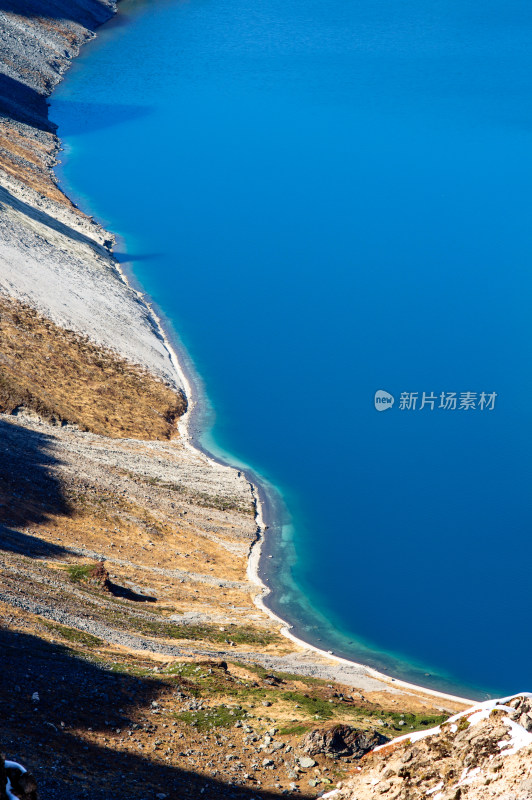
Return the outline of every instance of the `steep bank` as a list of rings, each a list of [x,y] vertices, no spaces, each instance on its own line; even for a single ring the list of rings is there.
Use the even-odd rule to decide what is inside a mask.
[[[57,796],[57,787],[75,772],[82,777],[69,796],[107,797],[111,784],[114,796],[143,797],[147,790],[172,797],[197,796],[203,786],[215,797],[239,787],[243,797],[260,788],[276,795],[295,783],[312,795],[351,768],[320,757],[318,778],[298,765],[301,734],[318,723],[336,721],[397,735],[405,723],[421,729],[460,705],[413,690],[404,692],[360,667],[339,664],[281,638],[280,625],[254,606],[256,587],[246,576],[247,555],[257,533],[252,493],[244,475],[206,459],[178,437],[175,422],[185,407],[181,383],[148,307],[124,282],[110,252],[113,237],[83,215],[57,190],[51,169],[57,142],[46,116],[45,98],[81,44],[113,9],[108,3],[28,4],[20,2],[1,12],[8,47],[2,54],[8,86],[3,106],[0,273],[2,338],[0,342],[2,458],[0,467],[1,603],[4,622],[3,649],[11,664],[0,688],[6,715],[1,734],[2,748],[33,767],[44,797]],[[109,577],[104,586],[90,581],[94,564],[104,560]],[[44,737],[53,737],[54,749],[44,754],[38,749]],[[90,765],[101,758],[106,768],[98,775]],[[17,662],[28,666],[13,685]],[[74,368],[68,373],[65,355]]]
[[[92,37],[97,26],[112,16],[116,4],[104,0],[84,3],[3,3],[0,18],[2,34],[0,97],[0,168],[2,172],[0,232],[2,237],[0,260],[0,292],[36,309],[59,326],[73,331],[147,369],[178,391],[182,390],[181,381],[170,361],[169,354],[157,330],[149,306],[122,280],[117,263],[110,254],[113,237],[75,207],[56,185],[53,167],[59,145],[54,126],[48,119],[47,97],[59,81],[82,44]]]

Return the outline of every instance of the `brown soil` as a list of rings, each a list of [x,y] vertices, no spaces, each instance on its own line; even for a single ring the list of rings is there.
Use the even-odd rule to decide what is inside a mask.
[[[62,329],[30,308],[14,300],[0,297],[0,411],[10,413],[20,407],[31,409],[45,419],[78,425],[81,429],[114,437],[152,439],[170,439],[176,432],[176,420],[187,409],[184,397],[141,368],[130,363],[111,351],[97,346],[74,332]]]
[[[158,659],[111,646],[65,627],[0,603],[0,612],[10,624],[0,634],[0,644],[6,669],[0,679],[0,703],[4,711],[0,748],[23,760],[47,794],[56,783],[82,785],[86,793],[74,797],[106,798],[113,796],[135,800],[165,792],[169,800],[200,796],[203,787],[207,797],[276,797],[295,783],[303,797],[314,797],[317,793],[356,773],[358,760],[314,755],[315,766],[300,769],[298,759],[306,755],[302,746],[305,732],[323,723],[297,705],[297,698],[314,698],[322,703],[334,703],[332,721],[347,720],[364,731],[373,728],[377,706],[351,699],[349,688],[311,679],[276,673],[218,659]],[[25,670],[16,669],[22,658]]]

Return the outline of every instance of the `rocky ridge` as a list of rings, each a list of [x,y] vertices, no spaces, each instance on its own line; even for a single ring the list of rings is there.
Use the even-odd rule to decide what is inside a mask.
[[[355,776],[339,788],[324,795],[329,800],[418,800],[429,797],[433,800],[489,800],[494,797],[503,800],[532,800],[532,694],[525,693],[520,695],[482,703],[451,717],[443,724],[432,730],[399,738],[376,749],[362,761]]]

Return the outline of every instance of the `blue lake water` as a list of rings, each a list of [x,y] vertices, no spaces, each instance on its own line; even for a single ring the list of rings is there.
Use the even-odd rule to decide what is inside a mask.
[[[532,488],[532,6],[518,0],[388,0],[330,1],[304,0],[201,0],[123,1],[120,13],[85,50],[54,97],[50,114],[67,146],[58,176],[81,205],[122,237],[136,278],[171,321],[207,389],[211,413],[201,441],[255,468],[277,490],[263,564],[274,592],[269,604],[310,641],[407,679],[472,696],[519,691],[532,686],[532,639],[529,635]],[[441,392],[477,393],[477,408],[439,408]],[[375,411],[374,394],[380,388],[392,393],[396,404],[384,413]],[[402,392],[419,393],[416,409],[400,408]],[[497,393],[494,409],[478,407],[480,392]],[[422,393],[437,395],[436,402],[421,409]]]

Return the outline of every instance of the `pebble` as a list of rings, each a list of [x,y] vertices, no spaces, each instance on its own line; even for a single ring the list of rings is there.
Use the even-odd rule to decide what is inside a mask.
[[[298,773],[291,769],[290,768],[287,772],[287,775],[289,779],[297,779],[298,777]]]

